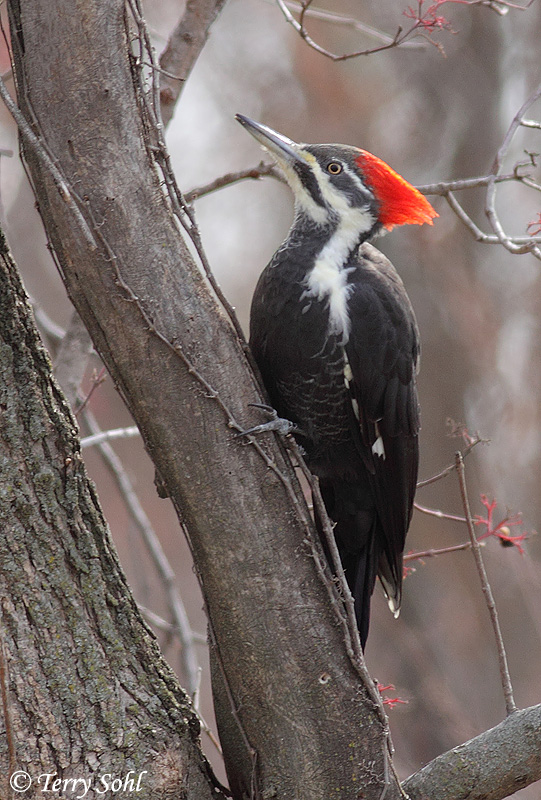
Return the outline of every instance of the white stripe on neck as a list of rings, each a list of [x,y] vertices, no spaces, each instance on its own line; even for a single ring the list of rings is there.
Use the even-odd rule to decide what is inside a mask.
[[[349,269],[344,266],[360,237],[371,230],[375,221],[373,215],[365,208],[353,208],[344,194],[334,187],[329,176],[325,173],[314,158],[313,168],[324,199],[327,205],[339,219],[338,226],[318,256],[314,266],[306,278],[307,294],[322,300],[327,296],[329,305],[329,334],[340,335],[342,344],[347,344],[350,332],[350,323],[348,307],[348,299],[351,288],[347,281]],[[359,179],[344,165],[347,172],[356,182],[360,183]]]
[[[338,226],[319,254],[314,266],[306,278],[307,294],[315,297],[319,300],[328,299],[329,307],[329,333],[341,335],[343,345],[348,342],[350,331],[350,322],[348,308],[348,299],[351,288],[347,280],[349,270],[344,266],[363,232],[370,229],[373,224],[372,216],[364,210],[348,208],[348,212],[342,215]]]

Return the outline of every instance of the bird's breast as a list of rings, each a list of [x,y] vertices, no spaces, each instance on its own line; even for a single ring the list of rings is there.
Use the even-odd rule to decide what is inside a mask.
[[[279,414],[296,423],[306,435],[303,443],[307,449],[315,451],[325,444],[344,442],[350,438],[348,412],[349,396],[344,374],[346,364],[340,335],[331,332],[329,323],[330,303],[308,296],[303,283],[288,287],[287,293],[269,285],[255,296],[252,311],[250,344],[272,402]]]

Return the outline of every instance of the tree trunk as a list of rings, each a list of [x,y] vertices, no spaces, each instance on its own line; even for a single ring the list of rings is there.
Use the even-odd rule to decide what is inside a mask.
[[[125,580],[96,497],[82,461],[76,421],[54,379],[25,294],[0,231],[0,405],[1,411],[0,462],[0,561],[1,634],[0,677],[6,735],[0,736],[0,796],[13,797],[8,788],[10,775],[14,775],[12,787],[16,792],[32,785],[30,796],[41,796],[40,790],[51,791],[55,780],[86,779],[96,791],[85,796],[98,797],[113,780],[132,781],[152,800],[173,795],[191,800],[219,797],[210,779],[210,770],[199,748],[199,725],[173,673],[160,655],[157,643],[139,614]],[[67,789],[65,796],[81,796],[83,784],[72,795]]]
[[[55,177],[47,156],[24,135],[25,152],[43,219],[69,293],[140,428],[148,451],[188,533],[204,593],[219,677],[215,689],[228,773],[235,797],[292,799],[379,797],[385,785],[387,800],[401,795],[389,766],[385,720],[370,683],[361,681],[363,667],[347,643],[347,627],[339,598],[322,566],[324,562],[299,484],[281,445],[270,438],[254,446],[234,437],[234,419],[246,427],[261,419],[248,405],[260,400],[259,391],[234,330],[188,252],[161,186],[155,134],[149,109],[153,96],[142,94],[140,68],[128,49],[128,12],[120,0],[14,0],[9,4],[19,104],[61,174]]]

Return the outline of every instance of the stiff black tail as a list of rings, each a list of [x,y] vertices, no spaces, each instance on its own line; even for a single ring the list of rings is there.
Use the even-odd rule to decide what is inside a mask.
[[[371,599],[375,584],[380,556],[378,545],[377,527],[380,523],[371,498],[365,488],[357,483],[353,484],[342,480],[328,481],[321,479],[320,484],[321,492],[329,517],[334,524],[334,534],[347,582],[354,599],[355,614],[363,651],[368,637]],[[327,557],[332,569],[332,562],[321,524],[316,512],[315,521]]]

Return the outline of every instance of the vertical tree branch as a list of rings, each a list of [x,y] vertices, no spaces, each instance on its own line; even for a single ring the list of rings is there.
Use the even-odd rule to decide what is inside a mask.
[[[168,124],[174,113],[174,109],[193,66],[208,37],[210,27],[225,4],[225,0],[188,0],[182,18],[170,37],[166,47],[160,57],[161,78],[160,82],[161,86],[160,91],[161,113],[164,125]]]

